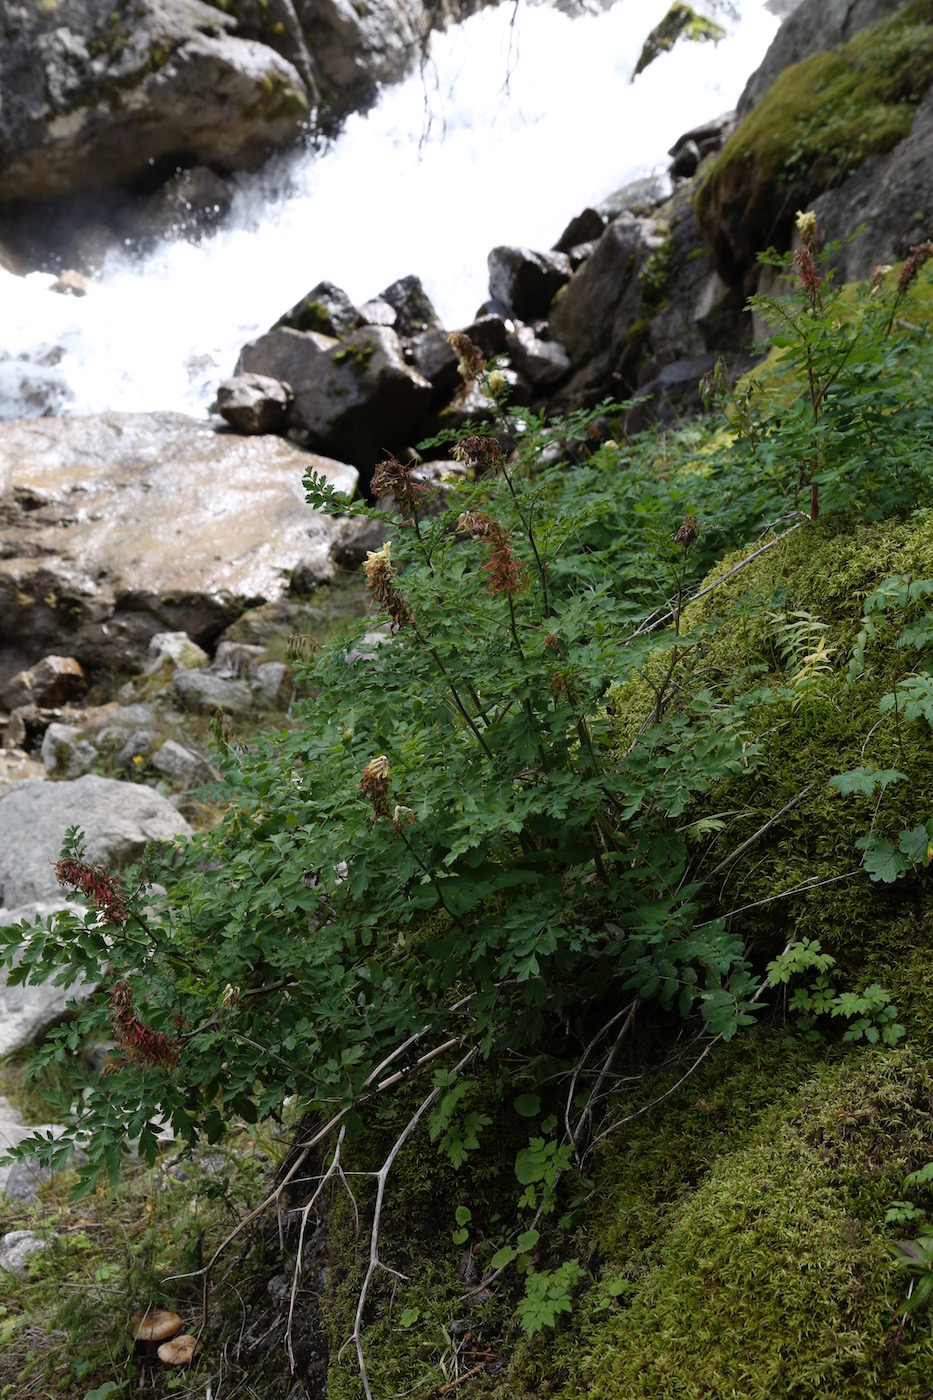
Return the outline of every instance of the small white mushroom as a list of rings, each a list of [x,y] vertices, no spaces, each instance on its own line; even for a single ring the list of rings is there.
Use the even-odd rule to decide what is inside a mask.
[[[170,1366],[184,1366],[189,1364],[198,1350],[198,1341],[192,1334],[182,1334],[159,1346],[157,1354],[160,1360]]]

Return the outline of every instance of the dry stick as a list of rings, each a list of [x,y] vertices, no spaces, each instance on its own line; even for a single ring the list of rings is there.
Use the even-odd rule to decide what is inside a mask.
[[[623,1118],[616,1121],[592,1140],[586,1152],[592,1151],[596,1144],[619,1128],[648,1112],[674,1093],[688,1078],[692,1076],[712,1050],[723,1038],[723,1033],[719,1033],[706,1046],[702,1052],[690,1067],[673,1086],[646,1105]],[[765,979],[751,999],[752,1003],[757,1002],[771,984]],[[785,945],[782,956],[786,954],[791,946],[791,941]]]
[[[636,1015],[640,999],[635,997],[630,1006],[629,1011],[604,1062],[596,1083],[581,1113],[572,1141],[575,1149],[586,1125],[591,1118],[593,1105],[605,1081],[622,1041],[630,1029]]]
[[[202,1326],[207,1327],[207,1303],[210,1275],[218,1260],[241,1231],[262,1215],[270,1206],[276,1204],[306,1161],[312,1149],[338,1125],[350,1110],[351,1105],[347,1105],[330,1119],[313,1137],[301,1144],[301,1151],[293,1164],[273,1191],[256,1207],[244,1217],[220,1244],[206,1265],[201,1269],[189,1274],[172,1276],[173,1280],[203,1276]],[[368,1089],[380,1073],[414,1043],[428,1033],[431,1027],[427,1026],[409,1038],[387,1056],[364,1081],[363,1090]],[[459,1010],[472,999],[472,992],[456,1003],[450,1010]],[[379,1092],[378,1085],[372,1092]]]
[[[783,541],[791,533],[802,527],[805,521],[801,520],[764,545],[760,547],[732,568],[709,584],[693,593],[686,600],[687,607],[727,581],[762,555]],[[654,622],[643,624],[625,639],[627,644],[642,635],[651,634],[674,617],[674,607],[670,606],[665,613]]]
[[[291,1369],[294,1375],[296,1365],[292,1342],[292,1327],[302,1261],[305,1232],[308,1219],[327,1183],[336,1172],[344,1181],[356,1209],[356,1204],[340,1165],[340,1157],[346,1131],[344,1124],[340,1130],[330,1165],[320,1181],[311,1198],[302,1210],[300,1227],[285,1334],[287,1352]]]
[[[586,1047],[578,1060],[573,1072],[565,1106],[564,1119],[567,1139],[572,1142],[574,1137],[570,1122],[570,1113],[578,1079],[590,1055],[597,1044],[611,1029],[617,1021],[629,1015],[632,1008],[631,1003],[616,1013],[597,1032]]]
[[[754,844],[764,835],[788,812],[795,808],[812,789],[815,784],[809,784],[793,798],[777,813],[766,823],[735,850],[722,860],[700,883],[700,887],[712,880],[735,862]]]
[[[439,1396],[446,1394],[467,1379],[485,1368],[487,1362],[480,1362],[441,1388],[438,1392]]]
[[[380,1262],[378,1251],[380,1226],[387,1180],[397,1155],[414,1132],[422,1118],[445,1090],[445,1085],[439,1085],[423,1100],[397,1139],[376,1176],[377,1192],[371,1234],[369,1263],[358,1298],[353,1331],[344,1346],[353,1341],[357,1355],[361,1379],[367,1400],[373,1400],[361,1338],[363,1314],[372,1278],[379,1267],[397,1276],[404,1277]],[[453,1073],[457,1074],[476,1056],[477,1050],[473,1049],[460,1059]]]

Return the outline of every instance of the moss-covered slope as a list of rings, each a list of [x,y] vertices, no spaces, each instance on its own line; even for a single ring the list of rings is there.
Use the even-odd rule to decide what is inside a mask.
[[[891,20],[859,34],[840,49],[815,55],[783,71],[765,96],[734,133],[696,192],[695,207],[699,223],[727,280],[739,282],[758,251],[772,245],[787,246],[795,212],[858,168],[871,153],[888,151],[909,133],[917,104],[933,80],[933,4],[928,0],[913,0]]]

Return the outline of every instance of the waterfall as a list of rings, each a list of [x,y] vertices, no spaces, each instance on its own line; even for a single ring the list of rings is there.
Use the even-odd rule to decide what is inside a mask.
[[[571,217],[643,173],[666,166],[668,148],[683,131],[734,106],[746,79],[760,61],[779,24],[760,0],[739,0],[718,9],[727,36],[717,44],[682,41],[631,81],[646,36],[668,10],[670,0],[618,0],[608,10],[574,16],[544,5],[508,4],[481,11],[460,25],[433,36],[423,71],[383,90],[371,111],[350,116],[330,143],[277,158],[258,173],[238,177],[231,213],[199,242],[169,240],[144,255],[131,249],[106,256],[99,279],[82,298],[51,292],[52,275],[0,273],[0,417],[171,409],[203,416],[219,381],[231,374],[241,344],[260,333],[322,278],[335,282],[360,303],[408,272],[419,275],[447,327],[467,324],[486,295],[486,253],[499,243],[548,248]]]

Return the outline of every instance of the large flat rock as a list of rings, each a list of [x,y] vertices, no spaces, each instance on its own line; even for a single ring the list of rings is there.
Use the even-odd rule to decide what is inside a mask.
[[[177,413],[107,414],[88,417],[0,422],[0,516],[5,526],[0,572],[0,646],[38,657],[51,653],[70,654],[94,670],[139,664],[155,632],[182,630],[207,646],[245,608],[283,596],[294,568],[325,578],[332,572],[333,523],[305,503],[302,477],[311,465],[340,491],[352,495],[358,479],[354,467],[303,451],[275,435],[243,437]]]

